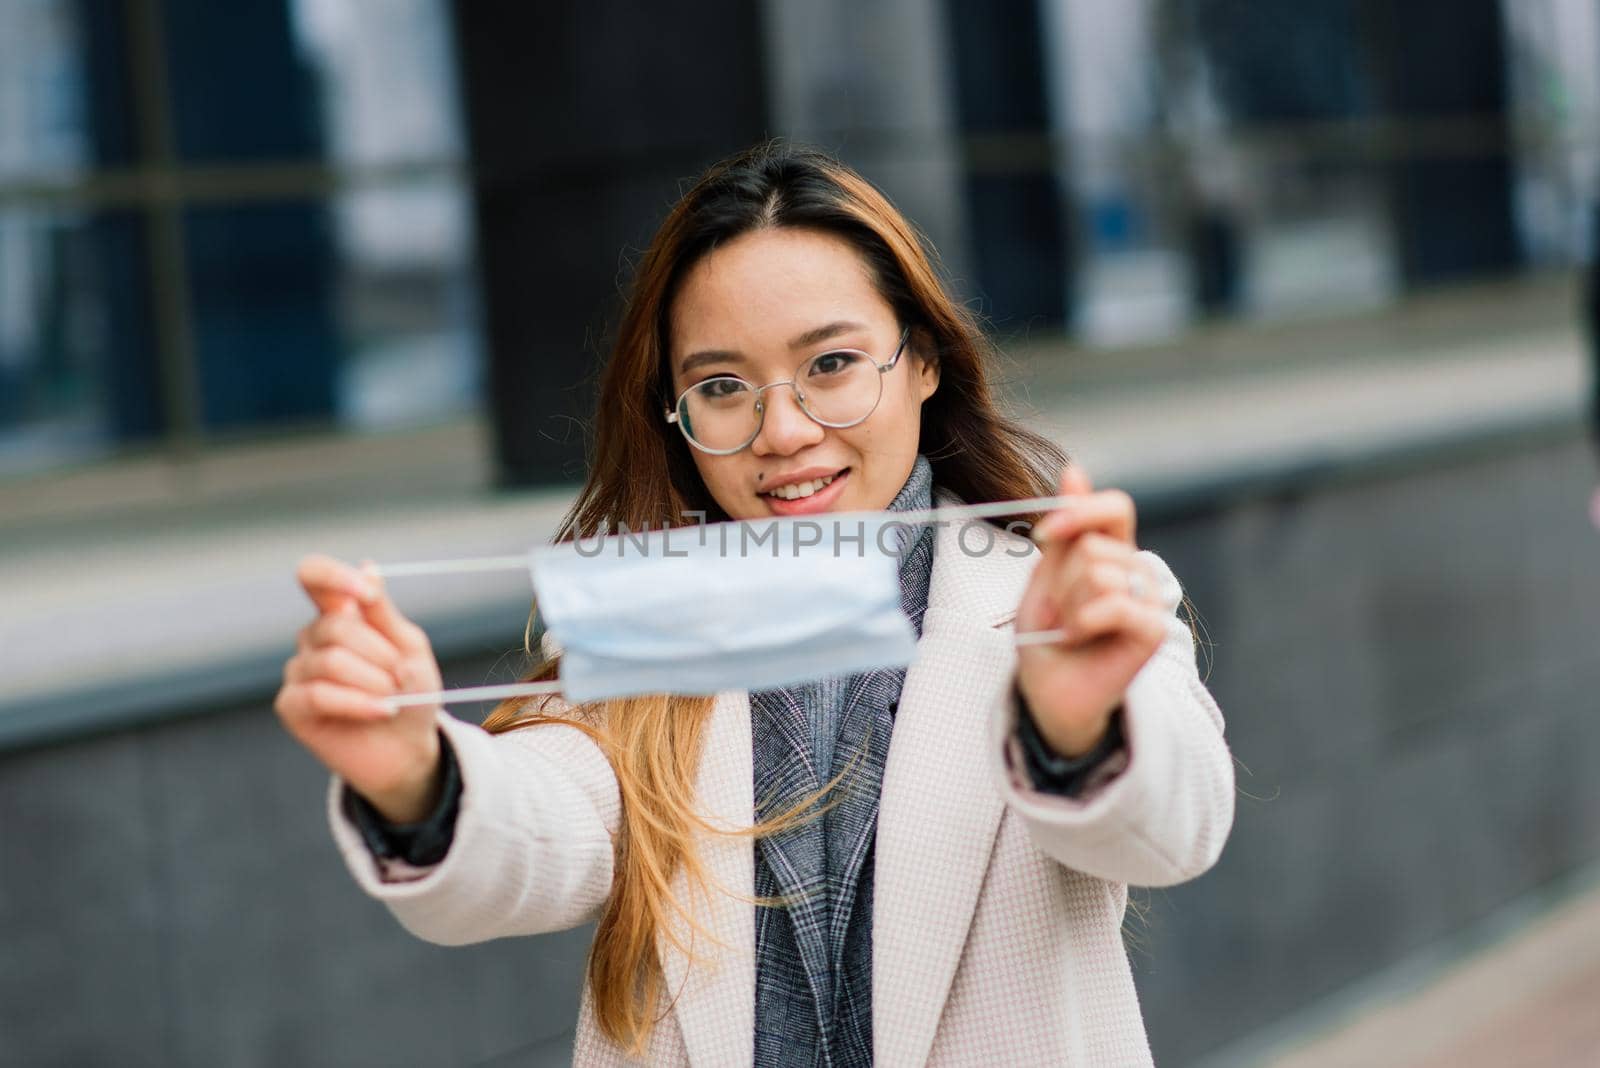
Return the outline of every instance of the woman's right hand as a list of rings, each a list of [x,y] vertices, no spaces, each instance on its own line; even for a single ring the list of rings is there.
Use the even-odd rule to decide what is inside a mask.
[[[296,576],[319,612],[317,618],[299,631],[296,653],[287,661],[274,707],[285,728],[335,774],[341,777],[392,823],[421,820],[438,800],[441,768],[436,704],[405,706],[391,713],[379,699],[397,693],[441,690],[442,676],[425,632],[401,614],[388,595],[379,576],[324,555],[313,554],[300,561]]]

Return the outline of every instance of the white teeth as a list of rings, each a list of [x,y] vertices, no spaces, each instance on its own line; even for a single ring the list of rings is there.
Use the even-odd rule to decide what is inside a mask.
[[[788,500],[800,499],[811,495],[832,482],[835,476],[828,476],[807,482],[797,483],[776,488],[768,493],[773,496]]]

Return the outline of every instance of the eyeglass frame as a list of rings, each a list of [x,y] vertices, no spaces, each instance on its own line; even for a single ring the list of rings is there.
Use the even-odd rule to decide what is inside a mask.
[[[757,386],[735,374],[720,374],[711,376],[683,390],[672,407],[665,410],[666,422],[677,425],[685,440],[692,446],[711,455],[733,455],[747,448],[759,437],[764,425],[766,407],[761,394],[772,388],[787,385],[793,388],[797,405],[806,416],[818,425],[832,429],[843,429],[858,425],[868,419],[876,410],[882,399],[882,376],[893,370],[905,349],[911,329],[909,325],[903,329],[899,343],[893,355],[881,365],[865,350],[847,347],[829,349],[808,358],[802,367],[825,355],[842,352],[860,353],[879,373],[879,395],[869,410],[859,418],[845,423],[831,423],[818,418],[809,410],[795,381],[798,376]],[[758,415],[755,430],[745,442],[732,449],[712,449],[695,440],[684,427],[678,415],[685,397],[708,382],[724,378],[734,378],[752,387]]]

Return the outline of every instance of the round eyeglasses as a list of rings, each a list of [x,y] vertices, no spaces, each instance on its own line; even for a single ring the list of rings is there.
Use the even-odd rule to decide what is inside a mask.
[[[880,365],[866,352],[856,349],[834,349],[810,358],[794,378],[758,386],[733,375],[718,375],[695,384],[679,395],[674,409],[665,411],[666,422],[677,424],[690,445],[713,455],[733,454],[748,446],[760,433],[766,408],[764,392],[779,386],[790,386],[802,411],[815,422],[829,428],[847,428],[868,419],[881,399],[884,375],[895,367],[906,345],[910,327],[905,328],[892,358]]]

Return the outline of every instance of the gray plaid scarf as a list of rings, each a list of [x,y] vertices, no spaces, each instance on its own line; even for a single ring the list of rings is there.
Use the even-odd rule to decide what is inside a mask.
[[[785,897],[787,907],[758,907],[756,917],[755,1068],[854,1068],[872,1063],[871,970],[873,861],[881,782],[895,713],[906,671],[903,667],[836,676],[794,686],[750,693],[756,818],[769,819],[820,788],[832,773],[848,772],[822,803],[838,802],[822,816],[780,834],[759,839],[755,847],[754,890],[759,897]],[[934,527],[926,524],[912,529],[895,528],[901,539],[900,580],[902,605],[920,638],[931,576]],[[889,507],[897,511],[931,507],[933,471],[928,460],[919,454],[908,479]]]

